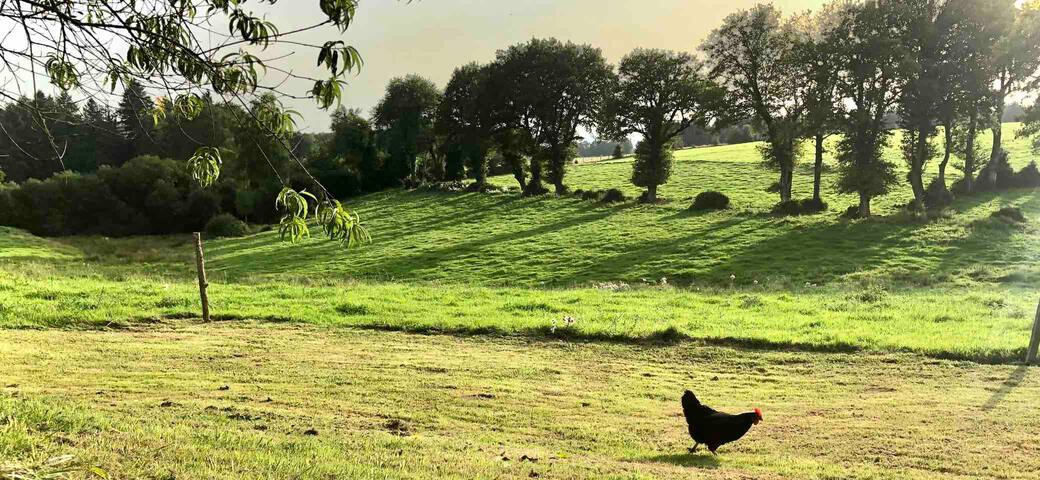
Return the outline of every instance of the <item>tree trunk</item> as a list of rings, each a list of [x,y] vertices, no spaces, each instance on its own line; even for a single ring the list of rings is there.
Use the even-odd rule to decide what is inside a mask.
[[[860,218],[867,218],[871,216],[871,211],[870,207],[871,197],[870,195],[864,192],[860,192],[859,215]]]
[[[1002,126],[998,118],[998,123],[995,124],[992,129],[993,135],[993,145],[990,157],[991,161],[996,160],[1001,155],[1003,151],[1002,146]]]
[[[476,154],[478,157],[473,160],[473,173],[476,183],[482,187],[487,184],[487,175],[488,171],[487,164],[488,150],[485,148],[478,148]]]
[[[1002,137],[1003,139],[1002,121],[1006,106],[1006,97],[1005,93],[1006,88],[1005,79],[1002,75],[1000,89],[997,95],[992,129],[993,137],[993,141],[990,159],[992,161],[996,160],[1002,152]]]
[[[542,161],[535,155],[531,160],[530,172],[531,176],[525,188],[525,195],[540,195],[544,193],[545,189],[542,183]]]
[[[927,153],[927,141],[926,132],[922,129],[918,129],[916,143],[912,157],[910,173],[910,181],[917,209],[924,206],[925,189],[923,183],[923,170],[924,158]]]
[[[657,203],[657,184],[647,185],[646,198],[646,203]]]
[[[813,199],[818,202],[822,202],[821,192],[822,172],[823,168],[824,146],[824,141],[825,139],[823,135],[815,135],[815,157],[814,172],[813,195]]]
[[[791,201],[792,195],[793,171],[791,166],[781,166],[780,185],[780,198],[781,202]]]
[[[944,126],[944,138],[945,142],[944,147],[944,156],[942,161],[939,166],[939,173],[938,177],[944,188],[946,184],[946,170],[952,155],[953,137],[952,125],[946,124]]]
[[[549,177],[554,186],[556,195],[561,196],[566,193],[566,187],[564,184],[564,175],[567,160],[565,152],[565,147],[560,146],[552,149],[549,161]]]
[[[523,168],[522,157],[514,153],[508,153],[504,155],[511,168],[512,172],[519,185],[522,192],[527,190],[526,177]]]
[[[969,121],[968,134],[965,147],[965,192],[969,193],[973,193],[974,189],[975,157],[975,138],[977,134],[978,114],[977,109],[971,112]]]

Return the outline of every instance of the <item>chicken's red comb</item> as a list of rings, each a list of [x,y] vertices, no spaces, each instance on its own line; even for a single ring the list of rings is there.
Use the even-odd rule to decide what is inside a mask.
[[[763,415],[761,409],[759,408],[755,408],[754,411],[757,415],[759,419],[763,419]]]

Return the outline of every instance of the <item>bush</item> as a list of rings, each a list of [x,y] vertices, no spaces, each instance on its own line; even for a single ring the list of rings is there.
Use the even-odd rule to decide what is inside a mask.
[[[930,210],[943,208],[949,205],[953,202],[953,195],[940,178],[936,177],[929,184],[925,191],[924,202],[926,208]]]
[[[96,234],[112,236],[198,231],[214,215],[220,211],[221,197],[216,193],[195,188],[178,162],[154,157],[138,157],[119,168],[104,168],[96,174],[59,173],[45,180],[30,180],[20,185],[2,187],[0,224],[21,228],[37,235],[52,236],[79,234]]]
[[[573,192],[573,195],[585,201],[598,201],[603,196],[603,192],[595,190],[588,190],[578,189]]]
[[[204,229],[205,233],[208,238],[241,237],[250,234],[248,224],[229,214],[221,214],[214,217],[207,222]]]
[[[730,200],[726,195],[716,191],[707,191],[698,194],[690,208],[692,210],[697,210],[701,211],[706,210],[721,210],[729,208]]]
[[[605,203],[616,203],[623,202],[627,200],[627,198],[622,191],[616,188],[612,188],[603,192],[602,196],[600,198],[601,201]]]
[[[795,199],[779,203],[773,207],[772,212],[773,214],[789,216],[808,215],[818,213],[827,210],[828,206],[823,200],[809,199],[805,199],[799,200]]]
[[[1013,207],[1004,207],[991,215],[991,217],[1014,223],[1024,223],[1028,221],[1020,209]]]
[[[1015,175],[1015,184],[1019,187],[1031,188],[1040,187],[1040,170],[1034,160]]]
[[[986,191],[1006,189],[1014,186],[1016,176],[1009,162],[1009,154],[1004,150],[997,158],[987,163],[979,173],[976,180],[976,189],[979,191]]]
[[[503,191],[503,189],[496,185],[488,183],[479,183],[475,182],[467,185],[464,191],[474,193],[495,193]]]

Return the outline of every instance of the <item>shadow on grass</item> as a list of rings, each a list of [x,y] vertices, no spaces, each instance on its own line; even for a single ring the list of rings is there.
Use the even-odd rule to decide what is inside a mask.
[[[710,454],[693,454],[685,453],[683,454],[665,454],[643,458],[641,461],[655,463],[665,463],[685,467],[691,467],[705,469],[715,469],[719,468],[720,464],[717,458]]]
[[[1003,399],[1022,383],[1030,369],[1030,366],[1022,365],[1012,372],[1010,376],[1004,381],[1000,387],[982,407],[983,411],[989,411],[998,406]]]
[[[460,338],[492,337],[522,339],[530,342],[557,343],[564,341],[576,344],[592,344],[601,343],[650,347],[664,347],[684,344],[752,351],[848,354],[863,352],[918,355],[942,360],[965,361],[983,364],[1009,364],[1017,362],[1025,353],[1025,349],[968,353],[941,351],[919,351],[907,349],[891,349],[869,350],[861,346],[845,342],[814,343],[741,337],[702,337],[685,333],[672,326],[643,335],[637,335],[603,332],[585,332],[569,328],[553,328],[548,326],[508,329],[493,325],[470,326],[461,325],[392,324],[383,322],[335,323],[312,323],[296,318],[280,315],[254,316],[234,314],[214,314],[210,323],[255,322],[274,324],[289,324],[312,325],[334,329],[351,329],[364,331],[395,332],[417,335],[445,335]],[[62,327],[86,330],[138,330],[167,322],[183,321],[194,324],[207,324],[193,312],[175,312],[164,314],[100,322],[81,322],[63,323]],[[984,408],[988,409],[994,406],[1023,380],[1027,369],[1023,366],[1010,377]]]

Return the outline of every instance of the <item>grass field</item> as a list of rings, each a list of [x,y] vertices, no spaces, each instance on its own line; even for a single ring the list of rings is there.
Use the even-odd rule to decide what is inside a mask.
[[[837,217],[854,199],[833,192],[833,172],[824,174],[828,213],[789,219],[768,214],[776,196],[764,192],[776,175],[759,166],[755,144],[678,151],[672,181],[660,190],[667,203],[605,205],[568,198],[521,198],[514,192],[483,194],[389,191],[350,201],[369,223],[375,244],[350,252],[317,236],[296,246],[279,242],[275,232],[206,242],[215,324],[199,325],[193,254],[188,236],[44,239],[0,226],[0,396],[0,460],[31,467],[59,455],[74,454],[80,468],[96,464],[116,478],[435,478],[545,477],[550,478],[890,478],[1026,478],[1040,468],[1040,452],[1030,438],[1040,425],[1040,416],[1027,408],[1040,389],[1040,375],[1012,364],[1024,356],[1040,281],[1040,201],[1032,189],[960,198],[946,217],[921,221],[899,211],[911,195],[905,184],[876,203],[877,218],[848,222]],[[689,386],[723,409],[764,408],[767,421],[718,459],[683,453],[687,441],[676,399]],[[629,160],[574,165],[567,177],[571,188],[639,190],[628,184]],[[705,214],[686,211],[694,195],[719,189],[733,199],[734,209]],[[1000,206],[1020,207],[1030,221],[1022,225],[989,218]],[[1020,169],[1032,157],[1024,140],[1011,144],[1013,164]],[[810,171],[799,169],[795,194],[808,197]]]
[[[980,478],[1031,479],[1040,465],[1035,400],[1040,393],[1040,376],[1016,367],[925,360],[915,356],[790,353],[683,345],[628,345],[477,337],[433,336],[250,323],[195,324],[176,322],[117,332],[0,331],[0,364],[6,365],[0,392],[0,456],[32,463],[72,451],[85,466],[100,466],[116,478],[625,478]],[[760,406],[766,418],[743,441],[720,449],[720,456],[685,453],[690,444],[678,400],[683,388],[692,388],[718,408],[737,412]]]

